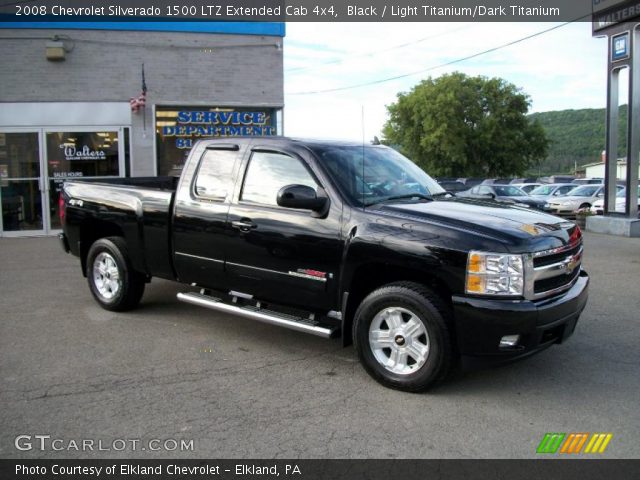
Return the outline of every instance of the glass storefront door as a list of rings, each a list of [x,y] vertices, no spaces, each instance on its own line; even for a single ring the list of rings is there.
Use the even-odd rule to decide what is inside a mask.
[[[49,230],[56,230],[61,228],[59,216],[59,209],[58,200],[61,188],[65,180],[92,179],[120,176],[122,171],[121,164],[123,149],[119,129],[106,128],[87,131],[75,128],[70,128],[65,130],[45,131],[48,200],[51,212]]]
[[[4,235],[37,234],[45,232],[46,219],[45,210],[44,185],[42,177],[42,162],[40,136],[38,131],[0,132],[0,202],[2,215],[0,223],[0,231]]]
[[[0,205],[1,209],[0,236],[7,236],[48,234],[60,229],[58,198],[64,180],[118,177],[124,175],[124,144],[123,129],[118,127],[94,127],[86,129],[75,127],[62,128],[40,128],[27,131],[13,130],[0,130]]]

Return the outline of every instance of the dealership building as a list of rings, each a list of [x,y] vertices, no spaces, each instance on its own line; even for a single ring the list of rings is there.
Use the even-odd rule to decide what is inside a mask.
[[[201,138],[242,135],[274,135],[282,133],[284,23],[220,22],[27,23],[0,23],[0,151],[0,236],[54,234],[60,227],[57,211],[60,186],[65,179],[169,175],[178,174],[194,142]]]

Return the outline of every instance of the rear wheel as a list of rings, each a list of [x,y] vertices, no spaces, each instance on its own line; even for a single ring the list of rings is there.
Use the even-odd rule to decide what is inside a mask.
[[[123,311],[135,308],[143,295],[145,286],[145,275],[132,269],[125,241],[120,237],[108,237],[96,241],[91,247],[88,253],[86,274],[91,292],[96,300],[103,308],[113,311]]]
[[[371,376],[383,385],[401,390],[416,392],[426,390],[445,378],[449,371],[453,360],[453,353],[449,323],[450,313],[443,301],[429,289],[419,284],[411,282],[398,282],[383,287],[373,292],[365,298],[357,310],[354,321],[354,342],[363,366]]]

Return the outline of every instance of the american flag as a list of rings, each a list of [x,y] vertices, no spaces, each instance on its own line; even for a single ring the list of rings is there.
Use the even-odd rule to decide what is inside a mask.
[[[129,101],[132,112],[138,112],[142,108],[146,107],[146,96],[147,88],[145,78],[144,68],[144,64],[142,64],[142,90],[140,95],[136,97],[131,97]]]

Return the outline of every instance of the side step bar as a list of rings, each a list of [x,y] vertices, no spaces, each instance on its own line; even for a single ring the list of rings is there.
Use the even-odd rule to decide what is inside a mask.
[[[301,317],[294,316],[266,309],[262,309],[256,306],[245,306],[231,305],[218,298],[193,292],[187,293],[178,293],[177,298],[181,301],[223,312],[230,313],[266,323],[283,327],[302,332],[311,334],[325,338],[331,338],[337,331],[339,327],[330,327],[324,326],[313,320]]]

